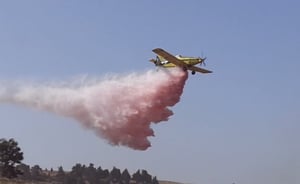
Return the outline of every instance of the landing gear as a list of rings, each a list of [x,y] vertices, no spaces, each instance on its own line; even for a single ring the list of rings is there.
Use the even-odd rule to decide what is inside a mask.
[[[197,72],[193,71],[191,73],[192,75],[196,75],[194,74]]]

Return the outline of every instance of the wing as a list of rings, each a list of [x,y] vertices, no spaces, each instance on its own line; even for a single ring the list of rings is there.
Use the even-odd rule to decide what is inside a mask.
[[[156,49],[151,50],[158,55],[162,57],[166,60],[178,66],[183,67],[187,67],[187,64],[186,64],[178,59],[174,56],[171,54],[160,48],[156,48]]]
[[[188,69],[194,71],[202,73],[211,73],[213,72],[202,68],[200,68],[195,66],[192,66],[188,67]]]

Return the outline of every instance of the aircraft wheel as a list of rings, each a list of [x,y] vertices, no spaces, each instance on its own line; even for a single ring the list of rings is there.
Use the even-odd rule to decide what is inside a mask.
[[[193,74],[191,75],[195,75],[196,72],[194,71],[190,72]]]

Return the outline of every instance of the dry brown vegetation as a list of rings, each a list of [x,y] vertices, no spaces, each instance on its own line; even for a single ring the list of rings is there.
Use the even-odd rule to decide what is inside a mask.
[[[49,184],[51,183],[39,182],[26,182],[22,180],[14,179],[12,179],[0,178],[0,184]]]
[[[184,184],[182,183],[175,182],[169,181],[159,181],[159,184]]]

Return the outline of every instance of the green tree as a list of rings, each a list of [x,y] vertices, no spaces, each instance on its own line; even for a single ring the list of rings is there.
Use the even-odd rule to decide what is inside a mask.
[[[14,178],[23,173],[15,167],[20,164],[23,159],[23,152],[20,151],[22,150],[18,147],[18,143],[13,139],[5,140],[7,139],[0,139],[0,173],[2,177],[10,178]]]
[[[62,166],[61,165],[58,169],[56,176],[56,180],[62,182],[63,182],[66,175],[65,171],[64,171]]]
[[[140,172],[140,170],[137,171],[137,172],[132,175],[132,180],[136,182],[137,183],[143,182],[142,181],[142,176]]]
[[[119,169],[115,167],[113,167],[112,171],[110,173],[110,177],[112,182],[115,183],[119,183],[119,182],[121,178],[121,173],[120,169]]]
[[[99,183],[104,184],[109,183],[110,178],[110,174],[108,169],[102,170],[102,169],[100,166],[97,170],[97,177],[99,178],[98,182],[99,180]]]
[[[22,175],[20,176],[17,177],[24,180],[28,180],[31,179],[31,175],[30,166],[22,163],[18,165],[17,166],[16,168],[22,172]]]
[[[145,183],[151,183],[152,181],[152,176],[149,174],[148,173],[146,170],[142,170],[142,175],[141,173],[142,179],[142,181]]]
[[[126,169],[122,172],[121,177],[121,184],[129,184],[131,177],[127,169]]]
[[[85,169],[84,174],[85,177],[87,181],[91,184],[97,184],[98,182],[97,183],[98,178],[97,177],[97,170],[94,166],[94,164],[90,163],[88,167]]]
[[[71,181],[75,184],[84,184],[84,179],[83,174],[86,167],[85,165],[82,165],[78,163],[74,166],[73,165],[70,175],[71,176],[69,181]]]
[[[36,180],[40,180],[40,181],[44,179],[43,177],[43,173],[41,167],[38,165],[34,165],[31,169],[31,173],[32,179]]]
[[[155,176],[152,181],[152,184],[159,184],[158,180],[157,180],[156,176]]]

